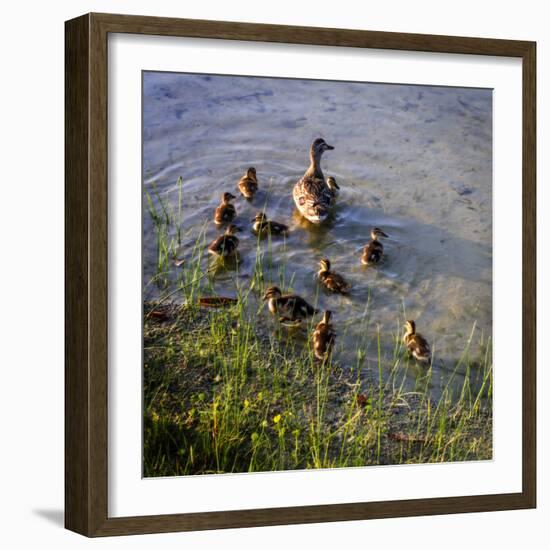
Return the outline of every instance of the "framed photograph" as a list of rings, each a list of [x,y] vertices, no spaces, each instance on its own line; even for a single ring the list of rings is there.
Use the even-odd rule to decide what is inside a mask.
[[[66,22],[66,527],[87,537],[531,508],[536,506],[535,344],[536,204],[536,48],[534,42],[102,14],[89,14]]]

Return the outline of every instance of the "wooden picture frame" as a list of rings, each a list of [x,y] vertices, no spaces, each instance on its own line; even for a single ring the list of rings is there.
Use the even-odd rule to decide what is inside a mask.
[[[532,508],[536,506],[536,117],[536,46],[535,42],[350,30],[102,14],[87,14],[65,23],[66,129],[65,139],[66,331],[65,390],[65,527],[87,536],[100,536],[352,520]],[[523,414],[522,491],[517,493],[377,502],[355,502],[344,504],[131,517],[108,517],[107,302],[108,295],[107,136],[107,39],[109,33],[121,33],[334,46],[514,57],[521,59],[523,74],[523,321],[522,410]]]

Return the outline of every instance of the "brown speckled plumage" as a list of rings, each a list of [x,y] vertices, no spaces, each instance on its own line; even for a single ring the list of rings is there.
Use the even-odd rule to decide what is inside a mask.
[[[318,273],[319,280],[325,288],[332,292],[343,294],[347,294],[351,288],[351,284],[346,281],[342,276],[337,273],[331,271],[331,262],[327,259],[321,259],[320,264],[321,268]]]
[[[431,358],[431,351],[428,343],[423,336],[416,332],[416,326],[414,321],[410,320],[405,323],[406,332],[403,338],[403,341],[406,346],[409,353],[416,359],[421,362],[429,362]]]
[[[324,151],[334,149],[334,147],[327,144],[322,138],[318,138],[312,144],[310,150],[310,165],[303,176],[295,185],[293,189],[293,198],[298,209],[302,215],[312,223],[320,223],[325,220],[328,216],[334,196],[326,182],[321,167],[321,157]]]
[[[384,248],[382,244],[378,239],[378,237],[389,237],[380,229],[376,227],[371,230],[371,239],[369,243],[364,247],[363,252],[361,259],[361,263],[365,265],[375,264],[380,262],[383,256]]]
[[[289,229],[287,225],[273,221],[268,220],[266,215],[263,213],[258,213],[252,221],[253,223],[253,227],[252,229],[255,234],[262,236],[272,235],[274,236],[283,235],[287,233]]]
[[[240,229],[234,225],[229,225],[224,234],[216,238],[208,247],[208,252],[211,254],[222,257],[227,257],[232,256],[236,253],[239,243],[239,239],[233,234]]]
[[[330,192],[334,200],[337,196],[340,189],[339,185],[337,183],[335,178],[333,177],[328,177],[326,181]]]
[[[230,201],[234,200],[236,197],[230,193],[226,192],[222,194],[222,199],[220,205],[216,209],[214,215],[214,222],[219,225],[226,223],[230,223],[235,218],[236,214],[236,210],[234,206]]]
[[[322,320],[317,325],[312,335],[313,349],[316,358],[321,361],[327,359],[331,352],[334,345],[335,335],[330,321],[331,315],[331,311],[326,310]]]
[[[316,309],[300,296],[291,294],[283,295],[280,289],[276,286],[272,286],[267,289],[262,299],[268,302],[268,306],[271,313],[279,316],[279,321],[284,322],[299,322],[304,319],[317,313]]]
[[[256,170],[253,166],[247,169],[247,170],[244,176],[240,180],[237,185],[239,191],[246,199],[251,200],[254,196],[258,189],[258,186]]]

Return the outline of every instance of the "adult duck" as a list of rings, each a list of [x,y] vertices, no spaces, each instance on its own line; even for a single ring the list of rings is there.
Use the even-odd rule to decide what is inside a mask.
[[[317,224],[321,223],[328,217],[331,204],[334,198],[334,194],[326,183],[321,167],[321,158],[324,152],[328,150],[334,150],[333,146],[327,144],[324,139],[318,138],[312,144],[310,150],[310,164],[303,176],[295,185],[293,189],[293,197],[296,205],[301,215],[311,222]]]

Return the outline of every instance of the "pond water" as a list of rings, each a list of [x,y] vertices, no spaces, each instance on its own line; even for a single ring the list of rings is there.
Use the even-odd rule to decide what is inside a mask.
[[[211,217],[223,191],[232,191],[248,166],[256,166],[260,191],[251,204],[240,196],[235,202],[238,225],[242,226],[240,276],[252,275],[257,241],[249,232],[251,218],[265,207],[269,217],[292,227],[287,240],[272,240],[272,253],[275,263],[285,263],[288,279],[293,273],[292,290],[313,301],[317,293],[316,274],[320,257],[329,257],[335,271],[345,274],[354,287],[349,297],[318,295],[319,307],[333,310],[343,360],[354,354],[354,342],[370,298],[370,328],[379,326],[381,334],[396,334],[405,318],[416,320],[418,329],[435,348],[433,392],[446,383],[467,343],[475,322],[473,353],[481,336],[488,337],[492,332],[492,90],[476,89],[160,73],[144,73],[143,137],[144,189],[149,192],[156,188],[163,200],[177,209],[179,176],[183,179],[183,228],[186,234],[179,256],[185,260],[191,252],[190,244]],[[291,188],[307,168],[309,145],[319,136],[336,148],[324,154],[322,165],[325,176],[334,175],[341,188],[335,210],[324,226],[312,226],[299,216],[292,201]],[[384,241],[386,260],[375,268],[362,266],[358,260],[373,226],[378,226],[391,237]],[[157,269],[157,246],[152,220],[144,208],[144,282],[150,281]],[[234,279],[223,272],[214,284],[221,295],[234,295]],[[208,242],[221,232],[212,222],[205,229]],[[152,298],[162,293],[153,285],[147,285],[144,298]],[[422,369],[412,368],[410,377],[418,376]]]

